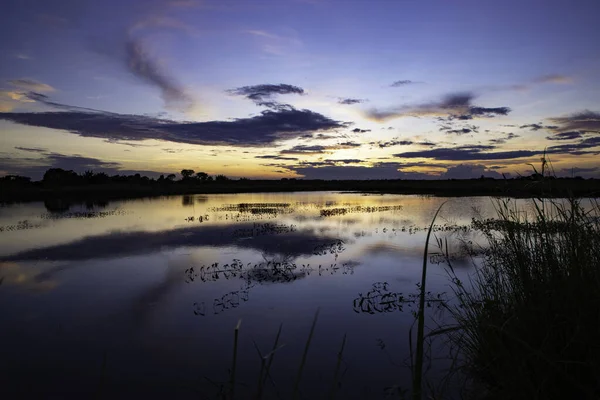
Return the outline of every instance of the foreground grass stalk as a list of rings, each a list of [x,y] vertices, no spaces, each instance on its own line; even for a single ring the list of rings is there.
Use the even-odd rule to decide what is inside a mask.
[[[413,400],[420,400],[422,396],[422,380],[424,357],[424,341],[425,337],[424,333],[425,313],[426,281],[427,271],[428,249],[429,242],[434,223],[439,213],[446,202],[443,202],[438,208],[432,220],[427,233],[423,258],[422,275],[420,284],[419,305],[417,320],[417,334],[416,343],[415,360],[412,366],[413,370],[413,387],[412,396]]]
[[[233,352],[232,365],[230,373],[230,399],[233,400],[235,396],[235,380],[237,360],[238,341],[239,331],[241,324],[241,318],[237,324],[234,330],[234,343]]]
[[[317,309],[312,324],[307,340],[299,368],[296,378],[292,395],[292,399],[297,399],[299,394],[299,386],[301,379],[302,374],[306,361],[311,342],[314,332],[319,313],[319,309]]]
[[[346,341],[346,333],[343,338],[343,339],[340,350],[338,353],[337,361],[331,390],[329,398],[331,400],[335,399],[335,397],[339,383],[338,378],[342,360],[343,353]]]

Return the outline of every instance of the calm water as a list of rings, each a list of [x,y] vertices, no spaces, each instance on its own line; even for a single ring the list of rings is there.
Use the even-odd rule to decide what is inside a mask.
[[[329,391],[342,338],[347,335],[339,398],[383,398],[385,387],[408,384],[408,331],[413,321],[410,306],[399,312],[385,293],[417,293],[426,229],[443,198],[393,195],[368,195],[321,192],[305,193],[177,196],[96,204],[33,203],[0,207],[0,372],[3,394],[79,398],[101,394],[107,398],[139,396],[149,397],[216,398],[218,382],[227,382],[231,360],[234,328],[241,318],[237,377],[239,398],[247,398],[255,388],[260,362],[253,341],[265,355],[269,351],[281,323],[283,347],[275,354],[272,375],[282,398],[288,398],[314,314],[321,309],[301,385],[304,398],[320,398]],[[438,221],[437,237],[448,238],[451,248],[458,251],[462,240],[478,240],[474,233],[464,229],[476,214],[493,215],[493,201],[488,197],[449,199]],[[428,285],[432,293],[448,291],[443,264],[430,265]],[[472,259],[457,260],[458,274],[465,276],[472,270]],[[446,365],[442,361],[432,364],[431,379]],[[276,391],[268,384],[267,397],[276,397]],[[430,251],[437,250],[433,239]]]

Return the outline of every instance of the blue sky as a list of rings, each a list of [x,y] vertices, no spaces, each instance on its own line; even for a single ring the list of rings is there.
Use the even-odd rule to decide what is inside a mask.
[[[457,178],[527,173],[546,151],[558,175],[600,176],[600,49],[597,44],[599,3],[595,1],[492,1],[290,0],[268,1],[156,0],[95,1],[69,0],[8,0],[0,18],[0,174],[21,174],[39,178],[46,168],[89,169],[111,173],[170,173],[185,168],[240,177],[373,178]]]

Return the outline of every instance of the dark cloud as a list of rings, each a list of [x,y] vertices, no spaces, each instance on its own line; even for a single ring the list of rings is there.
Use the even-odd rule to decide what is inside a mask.
[[[600,145],[600,137],[595,137],[582,140],[579,143],[554,146],[549,147],[544,150],[523,150],[499,151],[489,152],[497,147],[494,145],[470,145],[451,148],[439,148],[435,149],[394,154],[395,157],[402,158],[431,158],[436,160],[457,161],[482,160],[497,160],[523,158],[548,154],[573,154],[577,155],[588,154],[596,154],[600,152],[589,150]]]
[[[454,134],[458,135],[467,134],[472,132],[472,130],[468,128],[463,128],[461,129],[457,129],[447,130],[446,133],[450,134]]]
[[[495,115],[506,115],[512,110],[508,107],[495,107],[491,108],[481,107],[469,107],[469,114],[473,116],[481,116],[492,117]]]
[[[355,128],[351,131],[354,133],[364,133],[372,131],[369,129],[365,129]]]
[[[137,141],[151,139],[191,144],[210,145],[263,146],[282,140],[301,137],[308,133],[347,127],[346,123],[335,121],[320,114],[309,110],[292,109],[277,111],[267,110],[254,117],[234,119],[230,121],[180,122],[138,115],[119,114],[104,112],[70,111],[58,112],[20,113],[0,113],[0,119],[25,125],[64,130],[85,137],[93,137],[114,140],[122,140]]]
[[[25,147],[15,146],[14,148],[18,150],[29,152],[42,153],[47,152],[47,150],[46,149],[38,148],[29,148]]]
[[[530,130],[535,131],[539,130],[543,128],[543,126],[539,124],[534,123],[532,124],[521,125],[519,128],[521,129],[530,128]]]
[[[299,145],[295,146],[290,149],[280,151],[280,154],[322,154],[329,153],[335,150],[339,150],[357,148],[362,145],[359,143],[349,141],[332,145]]]
[[[600,153],[600,150],[596,151],[587,151],[600,146],[600,136],[596,136],[580,140],[578,143],[552,146],[548,147],[547,152],[554,153],[568,153],[577,155],[588,154],[596,154]]]
[[[279,160],[292,161],[296,161],[299,159],[295,157],[285,157],[277,155],[258,155],[260,156],[255,156],[255,158],[262,159],[270,159]]]
[[[162,98],[167,106],[176,109],[185,111],[190,109],[195,104],[191,97],[178,82],[159,66],[159,64],[148,52],[140,40],[130,38],[125,44],[125,59],[126,65],[129,71],[141,80],[158,88],[161,92]]]
[[[549,140],[570,140],[579,139],[583,137],[585,133],[578,131],[569,131],[565,132],[561,132],[556,134],[552,136],[545,137]]]
[[[366,99],[350,98],[342,98],[344,99],[339,99],[338,103],[344,105],[350,105],[363,103],[367,101]]]
[[[472,102],[475,97],[473,93],[466,92],[464,93],[455,93],[444,96],[440,101],[423,104],[405,106],[388,110],[371,109],[366,112],[366,117],[381,122],[394,118],[404,117],[408,116],[417,117],[423,116],[438,117],[442,120],[449,121],[456,119],[461,120],[470,120],[474,118],[490,118],[499,115],[507,115],[511,110],[507,107],[494,107],[490,108],[472,105]]]
[[[532,131],[537,131],[542,129],[553,130],[558,128],[558,126],[551,125],[547,125],[545,126],[540,123],[533,123],[531,124],[527,124],[519,126],[520,129],[524,129],[528,128]]]
[[[376,145],[381,148],[385,148],[390,147],[404,145],[411,145],[415,143],[411,140],[392,140],[390,141],[384,141],[373,142],[369,143],[372,145]]]
[[[271,98],[275,95],[288,94],[297,94],[302,95],[306,92],[301,88],[293,85],[285,84],[262,84],[260,85],[246,86],[233,89],[227,90],[228,94],[243,96],[253,101],[258,102]]]
[[[549,120],[558,126],[555,130],[559,132],[572,131],[580,131],[586,133],[600,133],[600,113],[587,110],[564,117],[549,118]]]
[[[301,162],[297,165],[291,167],[293,169],[311,167],[316,167],[335,166],[341,164],[356,164],[364,162],[359,159],[325,159],[327,160],[315,161],[305,161]]]
[[[501,174],[495,171],[491,170],[484,165],[478,164],[459,164],[459,165],[448,167],[446,172],[439,177],[442,179],[469,179],[482,176],[496,178],[502,178]]]
[[[390,83],[390,87],[400,87],[417,83],[411,80],[400,80],[396,81],[391,84]]]
[[[321,145],[314,145],[310,146],[304,145],[297,145],[290,149],[282,150],[279,154],[322,154],[327,153],[329,149],[325,146]]]
[[[497,145],[498,144],[503,144],[507,142],[509,140],[520,137],[520,136],[513,133],[506,133],[504,137],[491,139],[490,139],[489,143]]]
[[[395,157],[404,158],[430,158],[438,160],[455,161],[482,160],[494,160],[520,158],[533,156],[543,154],[543,151],[517,150],[513,151],[488,152],[486,151],[495,149],[495,146],[487,145],[474,145],[472,146],[462,146],[454,148],[439,148],[430,150],[426,150],[394,154]]]

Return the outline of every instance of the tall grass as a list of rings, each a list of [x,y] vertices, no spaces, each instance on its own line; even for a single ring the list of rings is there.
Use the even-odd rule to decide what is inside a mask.
[[[454,288],[459,304],[450,308],[459,329],[451,332],[449,337],[461,352],[462,366],[476,388],[476,398],[489,399],[583,399],[600,398],[600,206],[596,201],[584,208],[580,200],[572,199],[565,201],[542,199],[533,199],[530,213],[520,210],[513,201],[497,201],[498,219],[475,222],[489,242],[481,264],[468,284],[462,282],[453,275]]]

